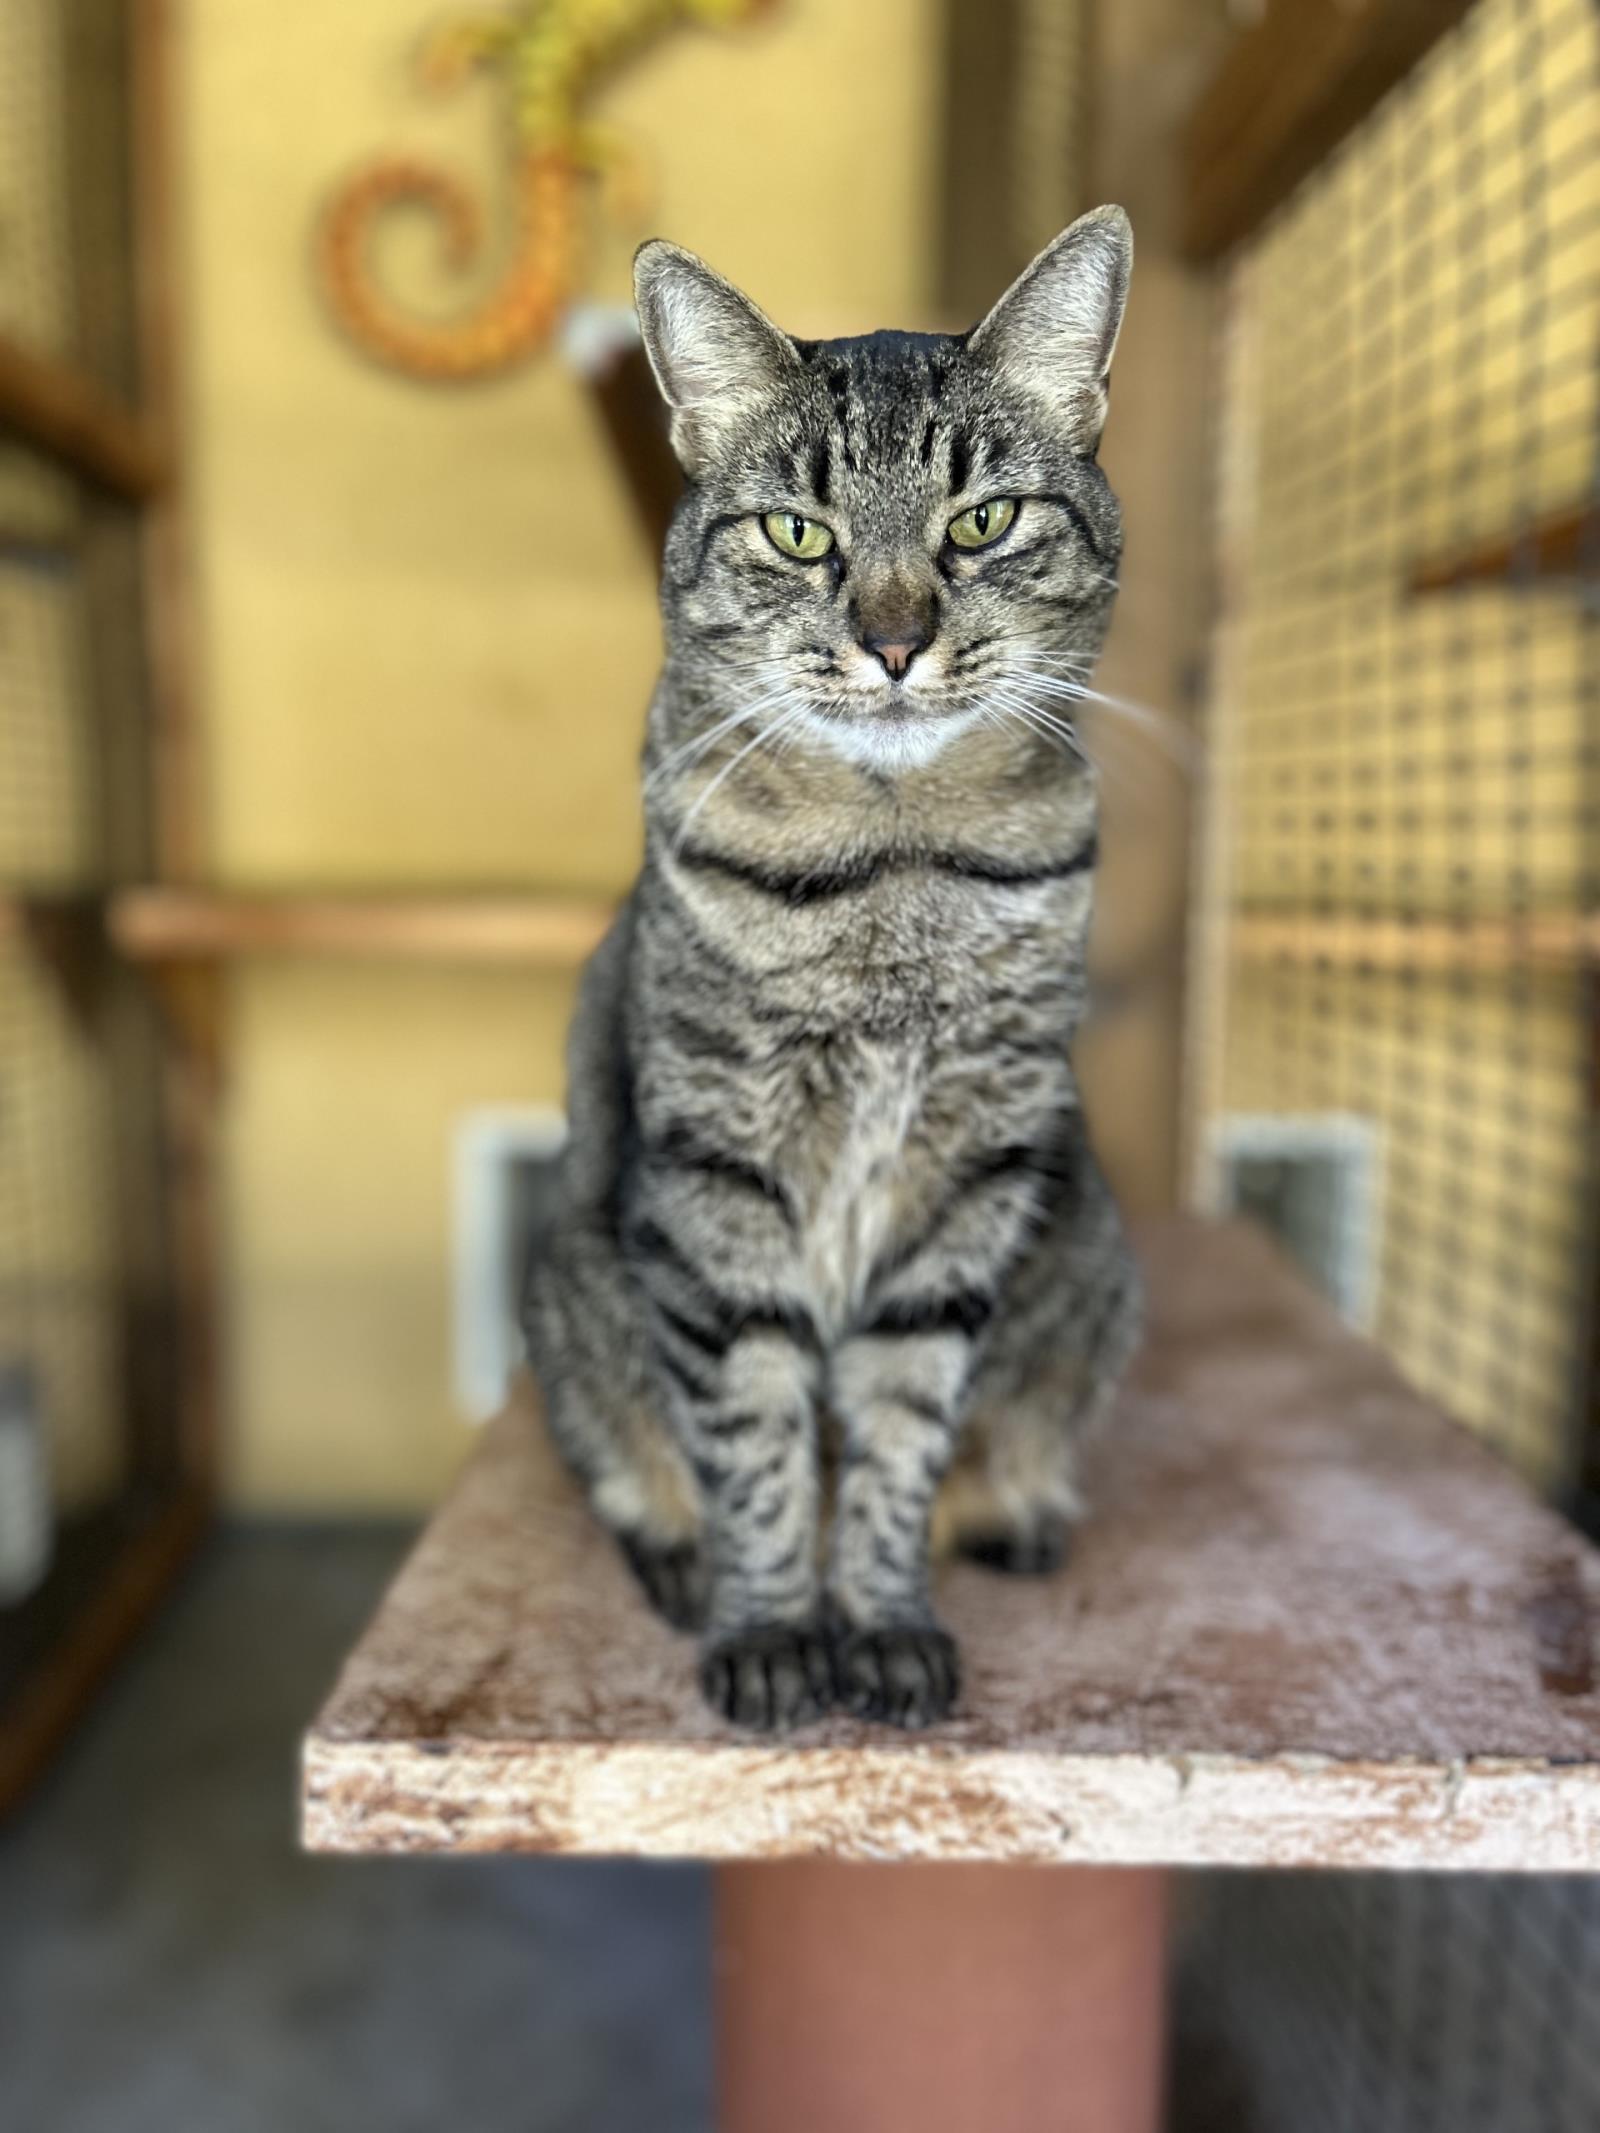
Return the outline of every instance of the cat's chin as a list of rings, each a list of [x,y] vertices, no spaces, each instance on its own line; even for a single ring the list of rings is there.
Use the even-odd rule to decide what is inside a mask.
[[[846,760],[887,775],[923,768],[978,721],[977,711],[897,710],[879,714],[865,713],[854,716],[811,716],[807,723],[828,748]]]

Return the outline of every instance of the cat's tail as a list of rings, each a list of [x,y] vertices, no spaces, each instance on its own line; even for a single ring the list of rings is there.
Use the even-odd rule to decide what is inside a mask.
[[[434,322],[409,315],[394,303],[372,277],[371,243],[375,227],[396,207],[424,207],[438,219],[451,267],[468,268],[481,246],[480,215],[471,197],[455,179],[427,165],[400,159],[383,161],[356,175],[335,194],[322,218],[315,243],[319,276],[330,308],[341,327],[368,355],[411,376],[435,379],[465,379],[497,372],[548,343],[570,299],[575,280],[579,179],[573,160],[559,152],[542,151],[522,156],[517,170],[515,239],[505,270],[483,298],[457,319]]]

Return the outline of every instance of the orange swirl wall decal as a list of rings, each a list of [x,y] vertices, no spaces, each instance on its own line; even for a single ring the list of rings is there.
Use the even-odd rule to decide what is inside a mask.
[[[628,142],[590,122],[587,109],[598,86],[644,48],[678,26],[733,27],[769,11],[771,0],[527,0],[506,12],[452,20],[428,33],[418,53],[418,74],[427,88],[449,89],[478,68],[492,72],[510,106],[514,142],[512,234],[504,267],[487,292],[456,319],[434,322],[411,315],[377,284],[371,256],[374,227],[396,208],[421,207],[437,217],[450,266],[470,270],[483,244],[483,216],[472,196],[453,175],[408,158],[385,158],[356,173],[334,193],[320,220],[316,240],[317,272],[328,303],[340,327],[363,352],[396,370],[424,380],[460,380],[492,375],[545,348],[579,289],[588,180],[599,178],[618,213],[637,209],[638,162]]]

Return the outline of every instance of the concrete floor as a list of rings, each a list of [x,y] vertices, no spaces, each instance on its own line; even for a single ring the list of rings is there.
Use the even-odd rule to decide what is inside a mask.
[[[296,1737],[406,1544],[398,1532],[265,1530],[227,1532],[216,1541],[28,1809],[0,1832],[0,2128],[5,2133],[494,2133],[701,2133],[710,2124],[708,1889],[698,1870],[549,1861],[332,1861],[301,1858],[293,1839]]]

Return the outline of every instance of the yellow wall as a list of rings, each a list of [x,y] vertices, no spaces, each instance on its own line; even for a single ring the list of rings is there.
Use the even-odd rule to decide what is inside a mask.
[[[191,328],[190,417],[214,858],[223,879],[256,885],[536,885],[609,892],[626,882],[637,845],[635,754],[658,648],[651,568],[584,397],[557,356],[480,386],[426,389],[385,376],[351,354],[320,315],[308,273],[308,235],[320,195],[351,163],[398,145],[493,180],[500,111],[480,85],[437,108],[415,95],[403,64],[428,0],[348,0],[318,8],[194,0],[188,10],[185,107]],[[234,1067],[227,1126],[232,1488],[250,1505],[401,1505],[429,1499],[465,1441],[447,1389],[447,1168],[453,1120],[469,1104],[556,1099],[568,985],[535,977],[267,963],[233,979]],[[723,38],[686,30],[606,95],[604,115],[645,142],[657,182],[650,224],[703,251],[798,332],[849,331],[926,316],[934,74],[933,0],[787,0],[769,25]],[[590,290],[620,302],[636,230],[600,227]],[[397,233],[392,268],[422,295],[436,295],[426,231]]]
[[[435,972],[280,962],[253,971],[234,988],[235,1073],[228,1097],[226,1182],[230,1215],[231,1489],[251,1505],[400,1509],[433,1499],[467,1440],[449,1385],[451,1138],[457,1116],[475,1105],[560,1101],[559,1052],[572,997],[567,979],[510,972]]]

